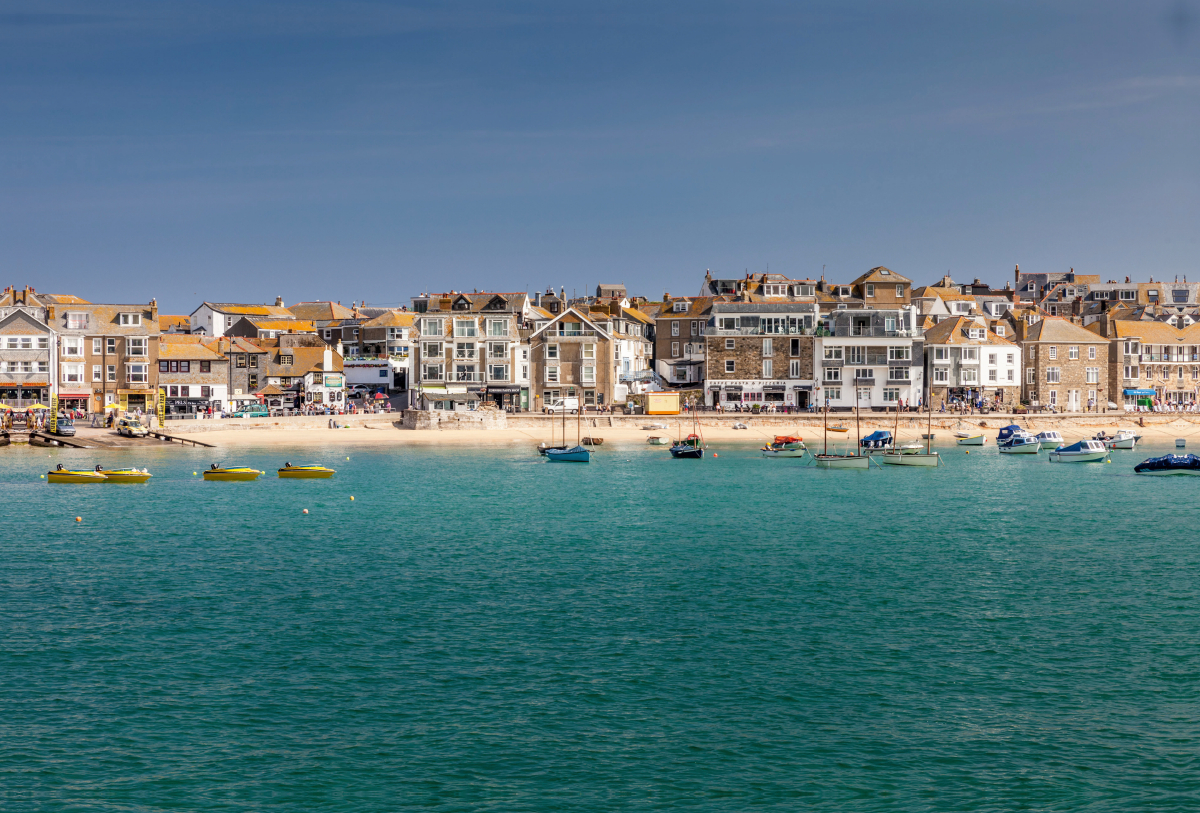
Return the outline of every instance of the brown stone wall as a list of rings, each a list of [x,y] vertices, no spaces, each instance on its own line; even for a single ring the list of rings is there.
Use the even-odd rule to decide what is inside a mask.
[[[772,369],[771,379],[790,379],[790,365],[793,360],[800,360],[799,380],[811,380],[814,374],[813,353],[814,341],[811,336],[796,337],[784,335],[769,336],[708,336],[706,343],[706,378],[710,380],[763,378],[764,338],[772,339]],[[725,363],[731,359],[736,363],[734,373],[727,373]],[[733,349],[727,349],[727,340],[733,341]],[[797,353],[793,354],[793,339],[797,344]]]
[[[1026,400],[1037,400],[1042,407],[1050,404],[1050,391],[1057,391],[1057,408],[1066,409],[1069,403],[1068,392],[1073,389],[1079,392],[1079,409],[1086,409],[1089,390],[1096,390],[1098,406],[1102,408],[1106,406],[1110,391],[1110,371],[1107,342],[1100,342],[1092,344],[1060,345],[1026,342],[1023,346],[1022,394]],[[1060,371],[1060,380],[1056,383],[1046,382],[1047,368],[1058,367]],[[1089,367],[1096,367],[1099,371],[1099,382],[1087,383],[1085,370]],[[1069,349],[1072,345],[1080,349],[1080,358],[1076,360],[1069,359]],[[1089,360],[1087,356],[1089,346],[1097,347],[1097,359]],[[1034,383],[1029,385],[1026,370],[1031,367],[1035,370]],[[1057,358],[1051,360],[1049,350],[1051,346],[1057,347]]]

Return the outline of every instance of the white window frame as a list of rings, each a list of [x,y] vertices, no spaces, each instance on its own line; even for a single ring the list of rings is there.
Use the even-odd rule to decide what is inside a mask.
[[[122,326],[140,326],[142,323],[142,313],[133,313],[123,312],[119,314],[119,324]]]
[[[149,363],[138,362],[136,363],[126,363],[126,383],[149,383]]]
[[[726,374],[731,374],[735,372],[735,361],[732,359],[726,359],[724,365],[725,370],[724,370]]]

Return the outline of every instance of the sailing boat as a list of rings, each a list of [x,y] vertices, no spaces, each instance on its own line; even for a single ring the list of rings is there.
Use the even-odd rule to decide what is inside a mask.
[[[929,409],[929,424],[926,436],[926,453],[913,453],[902,447],[886,454],[881,457],[883,463],[891,465],[932,467],[940,465],[940,455],[936,452],[932,452],[930,448],[932,433],[931,429],[932,409]],[[897,402],[896,421],[896,436],[898,440],[899,406]]]
[[[829,469],[833,468],[846,469],[867,469],[871,460],[868,456],[833,454],[828,454],[828,420],[829,406],[828,399],[826,399],[824,418],[824,428],[825,432],[823,453],[813,457],[817,467]],[[856,398],[856,426],[858,421],[857,400]]]
[[[673,458],[692,459],[703,459],[705,450],[703,440],[699,433],[699,427],[695,409],[693,404],[692,408],[693,424],[693,431],[684,439],[669,448]]]
[[[577,444],[571,448],[547,448],[545,454],[549,461],[556,462],[590,462],[591,452],[580,443],[581,427],[581,418],[583,410],[583,405],[581,397],[577,402]],[[563,409],[563,422],[564,444],[566,443],[565,416],[567,410]]]
[[[551,445],[547,446],[544,442],[538,445],[538,454],[546,456],[549,450],[562,451],[567,449],[566,443],[565,426],[566,402],[564,401],[562,405],[563,425],[563,445],[554,445],[554,429],[552,420],[551,422]]]

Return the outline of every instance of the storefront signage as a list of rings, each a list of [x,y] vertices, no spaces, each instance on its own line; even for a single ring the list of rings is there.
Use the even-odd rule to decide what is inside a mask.
[[[343,387],[343,376],[339,375],[327,375],[329,374],[323,376],[323,386],[327,388],[339,389]]]
[[[521,388],[516,385],[489,385],[485,388],[486,394],[516,394],[520,392]]]

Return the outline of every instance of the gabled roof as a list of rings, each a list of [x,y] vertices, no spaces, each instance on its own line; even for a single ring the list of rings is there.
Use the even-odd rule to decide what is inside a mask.
[[[853,285],[865,283],[907,283],[911,284],[911,280],[883,266],[879,266],[869,270],[851,283]]]
[[[485,313],[491,310],[498,312],[522,311],[527,294],[523,292],[479,292],[468,294],[460,292],[431,294],[428,301],[428,313],[451,313],[455,312],[454,304],[468,303],[470,307],[459,312]],[[440,302],[444,299],[449,299],[451,303],[449,310],[443,310]],[[502,308],[488,308],[488,304],[503,304]]]
[[[0,335],[31,335],[37,333],[50,333],[49,327],[22,310],[15,310],[0,321]]]
[[[208,346],[216,349],[220,352],[249,353],[255,354],[267,352],[263,348],[252,341],[244,337],[232,336],[226,336],[216,339],[210,339],[204,343]]]
[[[272,384],[268,384],[257,391],[257,394],[265,396],[283,395],[285,393],[277,386]]]
[[[315,302],[301,302],[288,308],[292,315],[299,319],[314,321],[324,321],[336,319],[350,319],[355,317],[352,310],[343,306],[339,302],[327,301],[317,301]]]
[[[315,332],[316,328],[313,322],[308,320],[294,319],[282,320],[265,319],[251,321],[259,330],[269,330],[299,332]]]
[[[1168,323],[1155,320],[1120,320],[1110,323],[1116,339],[1136,338],[1147,344],[1158,344],[1162,345],[1180,343],[1188,341],[1195,342],[1200,341],[1200,331],[1194,330],[1199,323],[1180,329]]]
[[[159,337],[159,358],[166,359],[211,360],[224,360],[224,356],[205,343],[202,336],[183,334],[165,334]]]
[[[711,308],[712,304],[716,301],[726,301],[725,297],[702,296],[704,297],[679,297],[664,303],[657,315],[657,319],[680,319],[705,315]],[[688,309],[684,311],[678,311],[674,309],[677,302],[686,301],[688,305]]]
[[[623,315],[627,318],[646,324],[653,324],[655,319],[638,309],[629,307],[622,309]]]
[[[1031,342],[1094,343],[1107,341],[1093,333],[1061,317],[1047,316],[1027,328],[1025,340]]]
[[[984,339],[971,339],[966,331],[972,328],[978,329],[982,326],[973,318],[960,316],[945,319],[933,326],[926,329],[924,333],[924,340],[927,345],[1013,345],[1005,338],[999,336],[983,325]]]
[[[572,315],[576,317],[582,322],[598,332],[603,338],[611,340],[611,335],[581,312],[572,307],[568,307],[564,312],[555,317],[545,324],[534,330],[530,337],[532,339],[548,329],[552,326],[564,320],[567,316]]]
[[[928,298],[935,297],[945,301],[973,301],[977,298],[973,295],[960,293],[957,289],[938,286],[924,286],[913,291],[912,294],[913,298]]]
[[[234,315],[268,317],[283,319],[290,319],[295,318],[291,311],[284,307],[276,306],[230,303],[216,303],[205,301],[193,313],[206,306],[215,311],[225,314]]]

